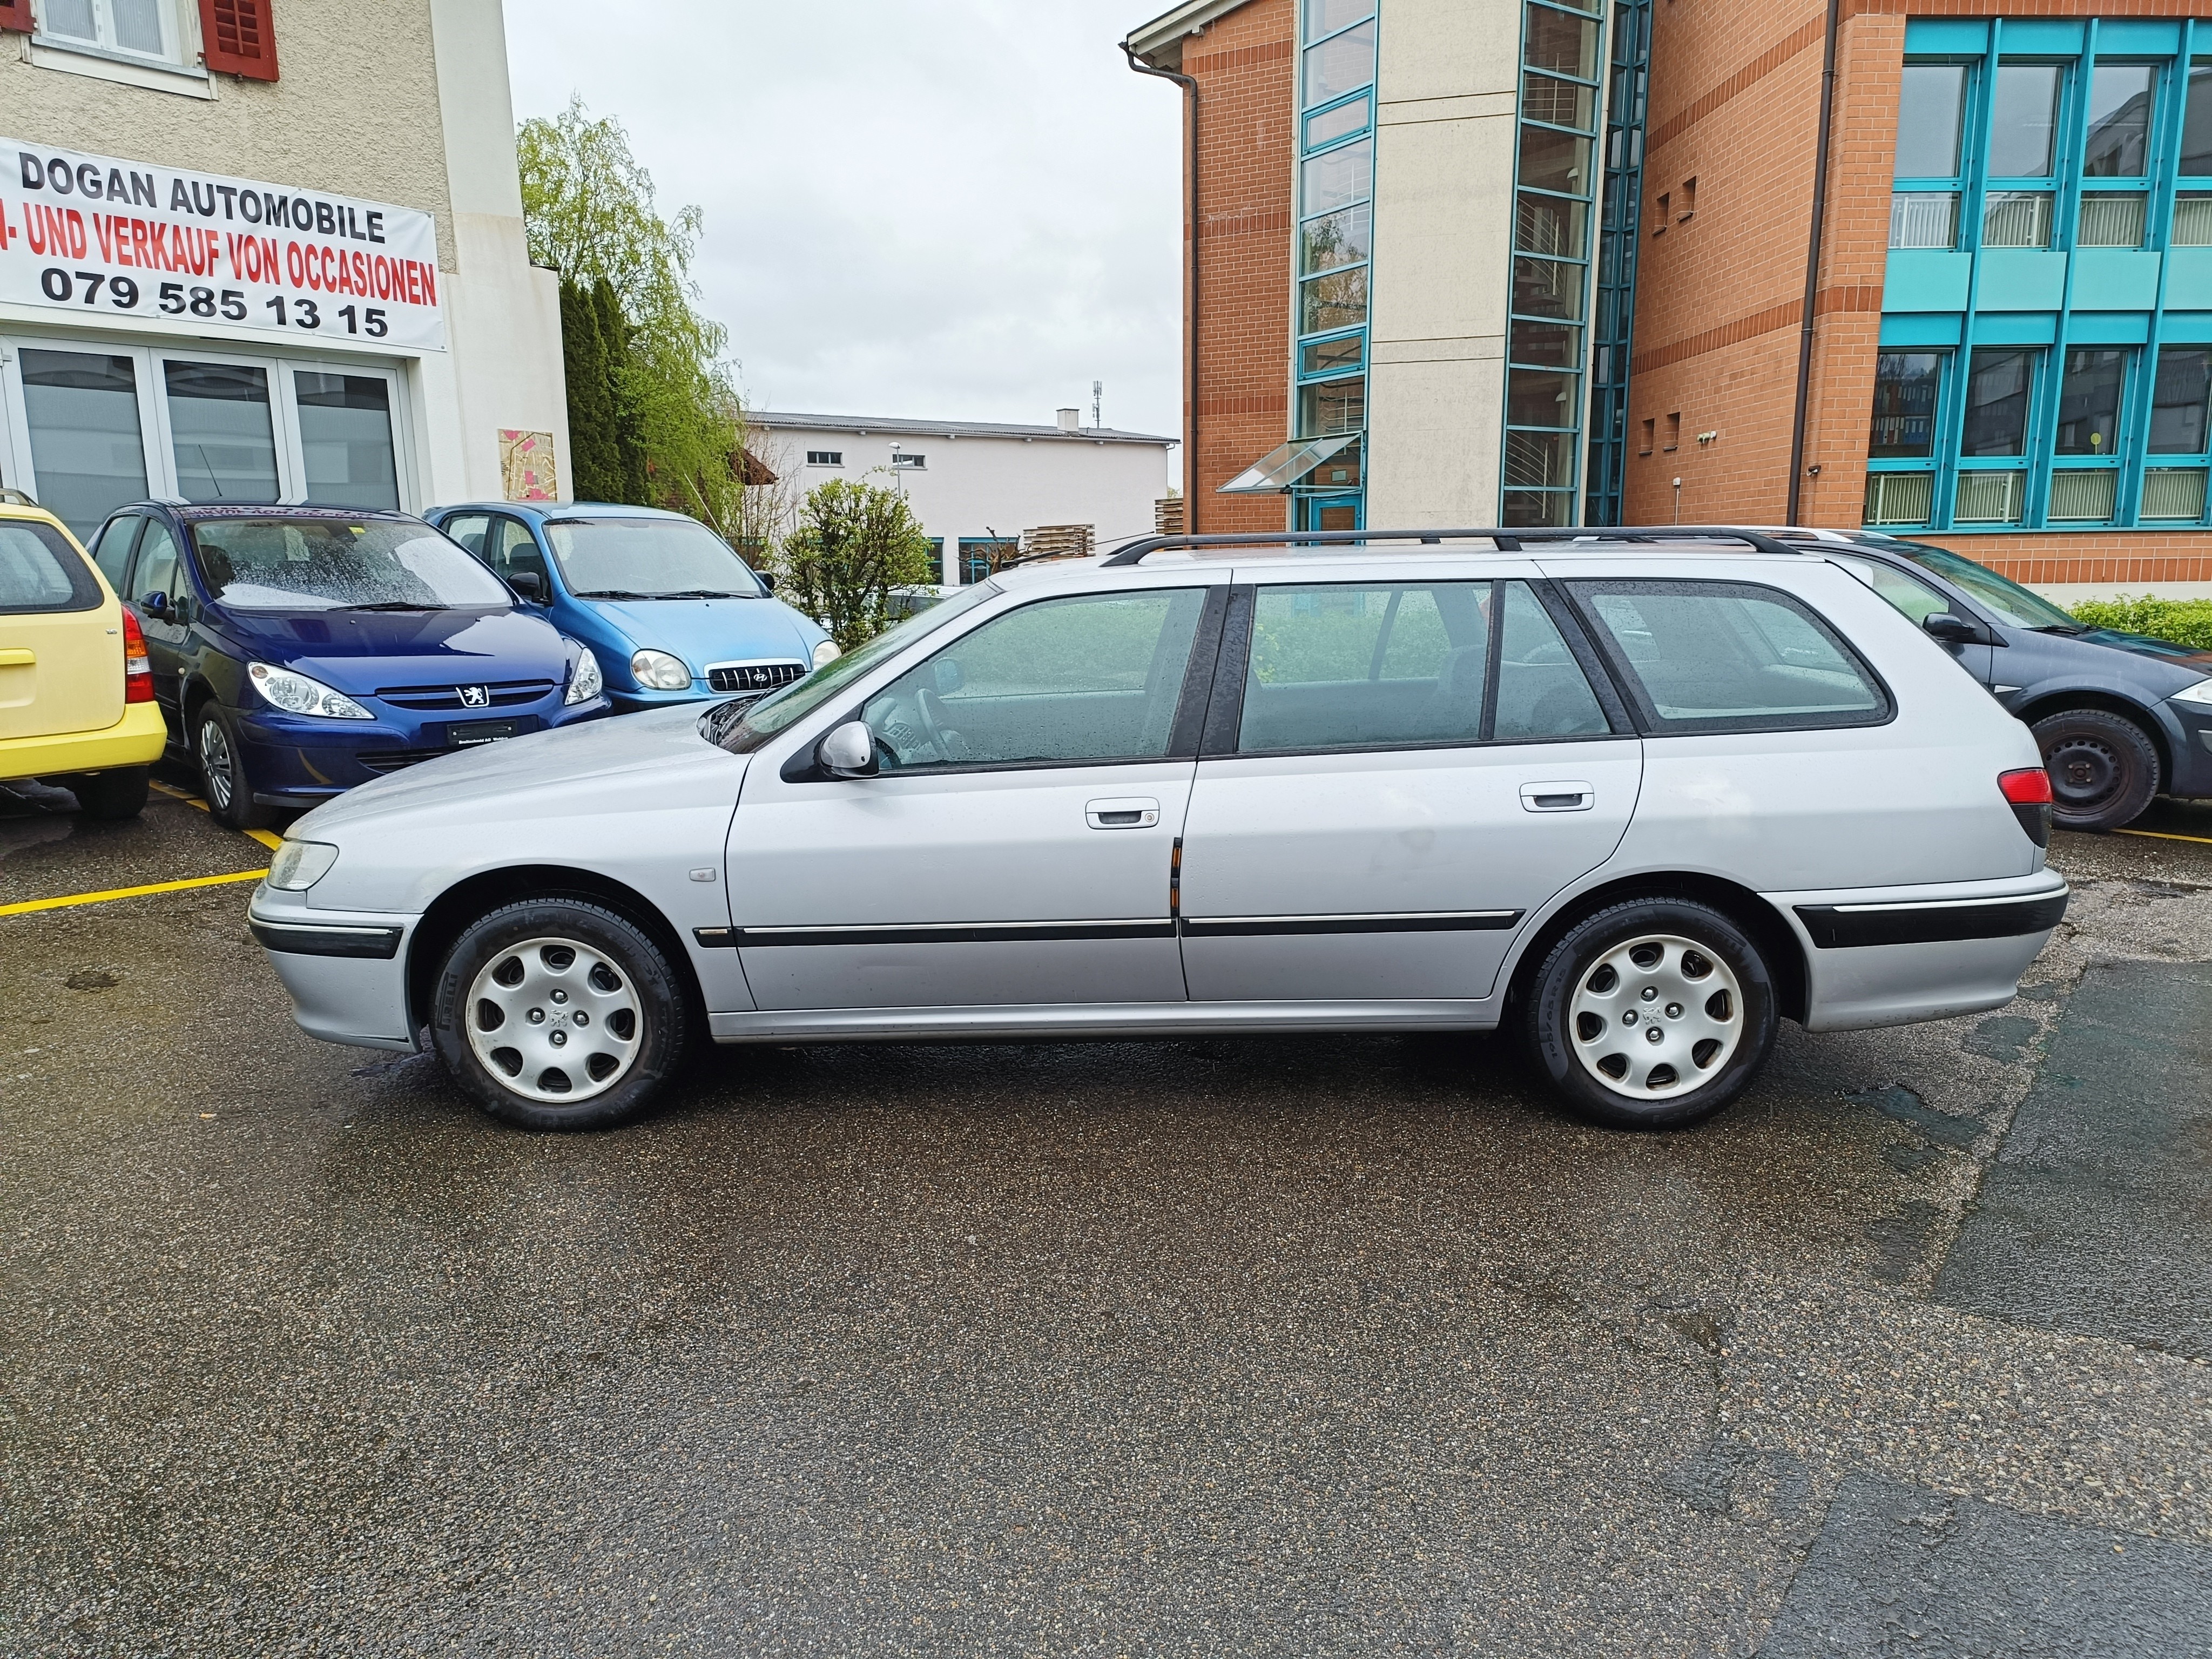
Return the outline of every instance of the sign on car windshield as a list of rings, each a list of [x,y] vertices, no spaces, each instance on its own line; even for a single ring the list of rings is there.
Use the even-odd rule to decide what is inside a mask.
[[[353,343],[446,349],[434,222],[428,212],[319,192],[0,139],[0,301],[70,313],[88,319],[161,317]]]

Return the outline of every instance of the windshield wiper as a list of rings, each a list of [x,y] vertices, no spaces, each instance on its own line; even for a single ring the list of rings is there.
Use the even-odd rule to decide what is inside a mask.
[[[721,598],[732,599],[757,597],[753,593],[724,590],[696,589],[665,592],[654,597],[665,599],[710,599]]]
[[[2030,631],[2068,636],[2077,636],[2089,631],[2087,628],[2077,624],[2044,624],[2031,627]]]
[[[573,592],[573,597],[581,599],[628,600],[651,599],[663,596],[623,589],[605,589],[602,590],[577,590]]]
[[[453,608],[446,605],[395,600],[344,605],[332,608],[337,611],[441,611]]]

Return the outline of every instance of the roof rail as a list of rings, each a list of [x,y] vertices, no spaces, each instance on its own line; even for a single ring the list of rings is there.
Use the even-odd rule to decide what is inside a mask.
[[[1489,540],[1497,552],[1525,552],[1527,544],[1589,542],[1638,544],[1714,539],[1738,541],[1759,552],[1803,556],[1808,547],[1789,544],[1767,532],[1733,526],[1668,526],[1650,527],[1564,526],[1393,530],[1300,531],[1142,538],[1120,545],[1103,561],[1103,568],[1133,567],[1154,552],[1173,550],[1292,545],[1306,546],[1362,545],[1374,542],[1414,541],[1423,545],[1439,545],[1447,541]]]

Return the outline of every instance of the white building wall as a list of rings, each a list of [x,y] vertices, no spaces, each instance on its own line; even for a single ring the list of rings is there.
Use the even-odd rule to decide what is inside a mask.
[[[896,436],[859,425],[836,431],[774,427],[763,416],[754,416],[748,441],[767,463],[804,489],[839,476],[902,487],[927,535],[943,539],[949,581],[961,538],[1015,538],[1025,530],[1046,525],[1090,524],[1101,547],[1153,532],[1155,502],[1168,493],[1170,441],[1135,441],[1059,434],[1024,437],[902,433]],[[925,469],[889,471],[893,447],[926,458]],[[838,452],[844,457],[842,467],[808,465],[804,459],[808,450]]]
[[[1521,22],[1519,0],[1388,0],[1380,11],[1371,297],[1367,523],[1412,528],[1491,524],[1498,516],[1513,206],[1515,119]]]

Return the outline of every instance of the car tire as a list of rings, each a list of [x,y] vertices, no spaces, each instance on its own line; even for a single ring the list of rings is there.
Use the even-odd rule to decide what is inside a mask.
[[[256,803],[235,722],[217,703],[207,702],[194,717],[192,750],[201,774],[204,798],[212,817],[227,827],[241,832],[264,828],[272,821],[273,813]]]
[[[1547,951],[1525,998],[1523,1036],[1533,1061],[1574,1115],[1606,1127],[1674,1129],[1704,1121],[1731,1103],[1760,1073],[1771,1054],[1778,1020],[1771,975],[1756,945],[1735,922],[1717,908],[1687,899],[1645,897],[1613,903],[1575,924]]]
[[[2039,721],[2032,729],[2052,783],[2052,823],[2057,829],[2097,834],[2122,827],[2142,814],[2157,791],[2160,769],[2156,751],[2147,734],[2133,721],[2102,708],[2068,710]]]
[[[149,796],[149,769],[141,767],[121,769],[75,778],[69,786],[77,800],[82,817],[97,820],[126,820],[140,815]]]
[[[539,1130],[604,1129],[641,1114],[681,1066],[690,1041],[690,1014],[684,988],[665,951],[639,926],[611,910],[583,900],[545,899],[510,903],[480,918],[456,939],[440,966],[431,1016],[433,1044],[449,1073],[490,1115],[515,1127]]]

